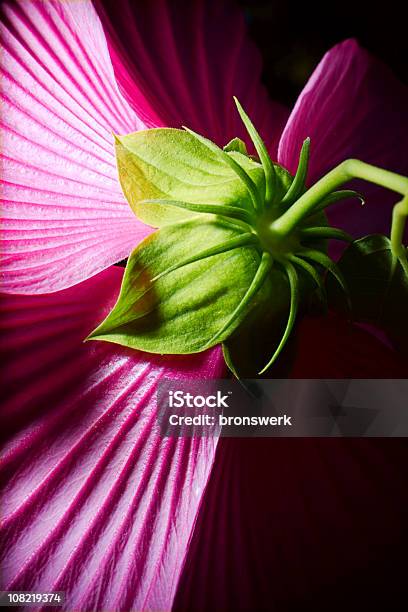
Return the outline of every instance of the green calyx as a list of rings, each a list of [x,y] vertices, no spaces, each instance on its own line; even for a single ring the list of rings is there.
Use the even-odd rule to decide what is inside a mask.
[[[337,191],[338,183],[319,190],[305,204],[307,174],[311,139],[305,139],[300,151],[298,167],[294,178],[281,166],[271,160],[265,144],[239,102],[234,100],[258,156],[249,155],[244,142],[236,137],[222,149],[206,138],[188,129],[155,129],[114,137],[120,181],[124,194],[136,216],[146,223],[158,229],[139,244],[129,257],[118,301],[109,315],[88,338],[113,342],[139,350],[163,354],[188,354],[202,351],[222,342],[229,366],[235,374],[237,370],[228,351],[229,337],[236,338],[255,313],[287,313],[280,340],[270,347],[270,356],[258,371],[262,375],[277,359],[292,331],[300,304],[313,292],[325,300],[322,272],[329,271],[347,294],[346,284],[339,269],[327,254],[327,239],[353,241],[345,232],[327,225],[324,208],[341,199],[360,196],[352,191]]]

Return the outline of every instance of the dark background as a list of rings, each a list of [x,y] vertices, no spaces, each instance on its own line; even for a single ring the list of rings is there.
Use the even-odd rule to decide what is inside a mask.
[[[364,2],[344,0],[330,0],[324,4],[307,2],[295,3],[288,0],[253,1],[238,0],[244,11],[251,35],[263,55],[264,74],[263,79],[266,86],[274,84],[272,97],[287,105],[292,106],[306,81],[324,53],[336,43],[350,37],[356,37],[361,45],[388,64],[399,78],[408,84],[407,58],[408,54],[407,11],[402,2],[389,1],[385,2]]]

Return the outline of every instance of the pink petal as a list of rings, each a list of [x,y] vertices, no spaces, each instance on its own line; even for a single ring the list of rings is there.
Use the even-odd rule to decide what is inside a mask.
[[[2,270],[4,291],[26,293],[55,291],[74,284],[123,259],[147,232],[147,228],[135,219],[122,195],[118,181],[113,148],[112,131],[127,132],[145,127],[119,93],[114,76],[102,27],[90,1],[64,2],[50,0],[46,2],[25,1],[2,5],[0,30],[3,42],[1,59],[2,99],[2,179],[3,219]]]
[[[127,100],[145,121],[177,127],[185,125],[211,138],[221,146],[237,135],[248,139],[232,100],[233,95],[237,96],[253,120],[270,147],[271,153],[276,155],[277,142],[287,116],[286,110],[280,105],[271,101],[260,81],[261,63],[259,53],[248,36],[242,14],[234,2],[227,0],[220,2],[176,2],[172,0],[160,0],[156,2],[130,2],[126,0],[97,0],[96,5],[105,28],[115,74],[120,88]]]
[[[274,149],[286,115],[282,107],[270,103],[259,81],[260,65],[258,55],[245,35],[242,17],[228,6],[209,14],[201,4],[185,11],[175,11],[172,3],[159,3],[151,10],[147,3],[135,4],[136,17],[143,26],[143,35],[138,33],[133,16],[115,5],[115,15],[124,16],[134,50],[125,39],[126,29],[120,33],[132,58],[138,58],[137,67],[128,74],[115,57],[115,67],[121,86],[137,111],[136,115],[118,91],[103,30],[90,0],[73,2],[21,0],[3,5],[1,30],[4,50],[2,54],[3,180],[3,247],[2,273],[4,290],[8,292],[31,293],[55,291],[72,285],[124,258],[149,230],[135,219],[123,197],[117,180],[111,131],[125,133],[146,127],[138,116],[143,116],[147,126],[187,123],[199,131],[205,131],[223,143],[243,130],[233,109],[232,94],[239,94]],[[129,79],[130,95],[123,83],[124,75]]]
[[[195,356],[167,359],[119,349],[107,344],[92,342],[84,344],[82,340],[111,305],[118,292],[123,271],[114,267],[75,287],[54,294],[35,296],[7,296],[2,305],[3,349],[7,356],[7,366],[2,371],[8,394],[1,411],[1,431],[7,438],[2,457],[2,476],[5,480],[2,501],[2,588],[39,591],[66,590],[68,599],[65,610],[166,610],[170,608],[203,492],[213,463],[217,440],[208,438],[183,439],[163,438],[158,434],[155,393],[158,381],[164,377],[176,379],[221,376],[222,360],[218,350]]]
[[[292,172],[296,169],[301,143],[307,136],[311,136],[311,159],[309,179],[310,184],[345,159],[352,157],[404,174],[408,173],[408,122],[407,117],[408,89],[396,80],[387,68],[373,58],[353,40],[348,40],[335,47],[324,56],[297,101],[282,136],[279,147],[279,161]],[[366,208],[360,208],[358,202],[341,203],[328,209],[331,223],[342,227],[357,236],[375,232],[389,233],[392,206],[398,199],[398,195],[361,181],[357,186],[366,197]]]

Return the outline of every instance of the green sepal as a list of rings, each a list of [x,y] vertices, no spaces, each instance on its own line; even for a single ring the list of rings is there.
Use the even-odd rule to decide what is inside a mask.
[[[356,321],[370,324],[382,330],[397,348],[404,353],[408,353],[408,276],[396,257],[392,254],[390,241],[386,236],[374,234],[357,240],[348,247],[337,264],[347,284],[351,305],[352,316]],[[333,282],[328,281],[328,289],[331,306],[339,310],[344,310],[344,299]]]
[[[339,190],[331,193],[320,201],[312,211],[310,214],[313,215],[320,211],[322,211],[326,208],[335,203],[348,199],[359,199],[361,204],[364,205],[365,201],[362,195],[357,192],[353,190]]]
[[[272,220],[275,219],[282,214],[288,209],[288,204],[283,202],[283,198],[284,196],[290,188],[294,177],[282,166],[275,162],[273,163],[275,175],[275,179],[273,199],[273,205],[270,205],[265,208],[264,215],[269,213]]]
[[[297,170],[293,181],[288,191],[283,198],[283,203],[291,204],[302,194],[305,189],[308,167],[310,151],[310,139],[308,136],[302,144]]]
[[[227,153],[210,140],[190,129],[184,126],[184,129],[200,143],[206,147],[228,165],[240,180],[242,184],[246,189],[251,202],[252,208],[253,210],[258,212],[262,210],[262,206],[263,204],[259,189],[258,187],[250,175],[238,160],[236,157],[239,156],[244,159],[249,159],[236,152]]]
[[[277,346],[283,334],[287,320],[290,299],[288,283],[283,270],[278,266],[274,266],[270,273],[270,280],[264,287],[264,299],[260,301],[252,308],[243,322],[223,343],[223,352],[226,363],[231,372],[238,378],[255,378],[260,377],[258,373],[269,359],[273,348]],[[281,370],[282,360],[280,359],[274,364],[274,376],[276,371],[283,377],[287,375]]]
[[[252,122],[235,96],[234,100],[241,118],[253,143],[263,167],[265,175],[265,183],[264,204],[267,206],[274,202],[277,194],[275,169],[268,152],[266,146]]]
[[[295,323],[298,309],[300,293],[299,288],[299,279],[295,267],[287,261],[284,266],[288,278],[290,289],[290,305],[288,318],[286,326],[281,339],[271,358],[265,366],[259,371],[259,375],[263,374],[271,367],[278,357],[285,346],[288,340]]]
[[[318,289],[319,295],[325,306],[327,305],[327,297],[325,287],[322,279],[319,273],[316,268],[306,261],[300,257],[293,255],[289,256],[289,260],[302,271],[304,272],[313,280],[316,287]]]
[[[230,322],[230,317],[241,302],[251,284],[260,264],[260,254],[254,246],[240,246],[202,259],[203,252],[242,237],[242,231],[238,226],[211,216],[202,216],[165,227],[147,237],[131,254],[126,268],[118,301],[109,315],[88,338],[108,341],[139,350],[163,354],[182,354],[198,352],[227,338],[246,316],[251,307],[263,299],[264,292],[262,287],[250,305]],[[195,253],[199,261],[185,264]],[[218,332],[228,322],[228,326],[220,336]],[[182,267],[169,272],[178,262]],[[217,334],[217,341],[210,342]]]
[[[248,312],[250,306],[256,295],[261,289],[271,270],[273,265],[273,260],[271,256],[268,252],[263,252],[261,258],[260,264],[252,281],[241,301],[224,324],[210,340],[208,345],[210,346],[218,342],[226,330],[232,327],[237,319],[242,319],[242,312]]]
[[[355,239],[350,235],[341,229],[329,226],[311,226],[301,229],[300,232],[301,239],[309,238],[314,239],[333,239],[352,243]]]
[[[185,202],[170,200],[164,200],[158,199],[156,200],[142,200],[140,204],[147,205],[151,205],[159,207],[174,207],[189,211],[195,214],[216,214],[222,216],[228,217],[235,220],[239,220],[252,227],[253,217],[250,212],[245,209],[234,206],[228,206],[220,205],[214,206],[213,204],[195,203]]]
[[[322,252],[317,250],[309,249],[303,249],[298,255],[315,262],[323,268],[327,270],[335,278],[342,289],[346,298],[349,309],[351,307],[350,304],[349,292],[347,284],[345,279],[341,271],[338,266],[329,256]]]
[[[265,308],[263,312],[254,309],[236,331],[222,343],[223,356],[226,364],[231,373],[238,379],[251,379],[260,378],[259,372],[270,357],[271,347],[278,345],[285,328],[287,317],[287,311],[269,312]],[[273,376],[283,378],[287,376],[286,351],[273,366]]]
[[[168,200],[195,203],[205,203],[215,206],[220,205],[233,206],[252,211],[251,199],[246,187],[231,167],[230,162],[241,169],[260,191],[264,188],[264,173],[261,165],[247,156],[237,152],[226,153],[220,150],[224,157],[208,147],[187,131],[170,128],[158,128],[115,137],[115,150],[120,183],[125,196],[136,216],[144,222],[154,227],[158,227],[192,217],[195,213],[191,211],[155,202],[155,200]],[[142,203],[148,199],[150,203]]]
[[[248,155],[247,148],[245,142],[241,139],[237,137],[235,137],[226,144],[223,148],[224,151],[228,152],[235,151],[240,153],[244,155]]]
[[[153,283],[163,276],[175,271],[185,266],[200,260],[209,258],[222,253],[245,246],[258,246],[258,241],[256,235],[251,232],[246,233],[240,233],[236,236],[209,248],[205,249],[177,262],[157,275],[152,279]],[[230,326],[225,323],[224,327],[225,329]],[[219,335],[222,332],[218,332]]]
[[[223,352],[226,363],[232,374],[238,378],[256,378],[260,377],[259,373],[271,358],[271,354],[279,346],[288,324],[288,315],[290,308],[290,285],[286,274],[282,265],[274,265],[269,274],[269,281],[266,285],[262,301],[258,302],[249,312],[247,316],[237,329],[223,342]],[[298,266],[298,312],[308,311],[311,299],[315,292],[316,282],[303,267]],[[275,360],[271,370],[268,374],[278,378],[286,377],[291,364],[292,352],[291,334],[289,329],[279,355],[279,359]],[[322,286],[320,278],[318,285]],[[321,307],[319,299],[319,312]]]

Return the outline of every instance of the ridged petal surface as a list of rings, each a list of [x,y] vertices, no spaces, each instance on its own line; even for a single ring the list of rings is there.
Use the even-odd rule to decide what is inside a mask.
[[[236,3],[230,0],[195,0],[189,3],[182,0],[158,0],[154,2],[133,2],[129,0],[96,0],[95,4],[105,28],[113,65],[119,86],[127,100],[145,121],[162,122],[167,126],[178,127],[185,125],[223,145],[236,136],[249,140],[233,102],[233,95],[237,96],[261,133],[269,147],[271,154],[276,155],[277,143],[287,115],[286,109],[270,100],[261,82],[261,58],[254,44],[248,36],[242,13]]]
[[[1,575],[4,589],[41,591],[60,590],[67,592],[66,610],[169,610],[206,482],[213,463],[217,439],[188,439],[162,438],[158,432],[155,395],[158,382],[163,378],[209,378],[221,375],[222,363],[219,350],[194,356],[167,359],[124,350],[109,344],[82,341],[111,305],[118,291],[123,271],[119,268],[111,268],[76,286],[54,294],[35,296],[7,296],[2,303],[3,356],[7,355],[7,364],[2,370],[2,387],[7,392],[1,410],[1,432],[5,439],[1,463],[3,487],[1,509]]]
[[[23,293],[55,291],[72,285],[123,259],[148,231],[132,214],[123,196],[117,179],[112,132],[130,132],[144,127],[117,88],[102,27],[91,2],[87,0],[74,2],[21,0],[2,4],[0,32],[2,42],[1,61],[2,147],[2,286],[5,291]]]
[[[3,206],[2,283],[5,291],[19,293],[51,292],[68,287],[123,259],[149,230],[135,219],[124,200],[118,183],[113,150],[112,131],[125,133],[152,126],[186,124],[224,144],[243,129],[233,105],[232,94],[239,95],[274,151],[287,113],[283,108],[270,102],[259,81],[260,59],[246,32],[241,14],[228,3],[214,3],[208,12],[201,1],[182,7],[172,2],[115,4],[111,17],[119,20],[117,33],[105,15],[106,30],[120,39],[120,52],[109,37],[116,77],[127,101],[119,93],[101,23],[90,0],[72,2],[19,0],[5,3],[1,9],[2,65],[2,112],[4,132],[2,148]]]
[[[302,142],[307,136],[311,136],[311,154],[309,180],[309,185],[346,158],[357,158],[369,163],[406,175],[408,171],[408,157],[406,153],[408,146],[408,89],[395,78],[388,68],[371,56],[353,40],[346,40],[326,53],[300,95],[286,125],[279,146],[279,161],[291,171],[295,170]],[[388,234],[390,229],[392,205],[398,201],[399,195],[366,182],[358,181],[355,186],[366,197],[366,206],[362,207],[357,200],[337,204],[328,209],[329,220],[335,225],[342,227],[357,237],[376,232]]]

